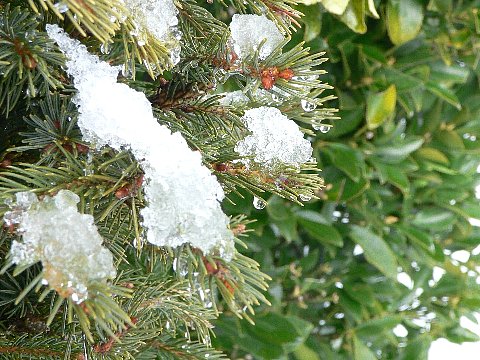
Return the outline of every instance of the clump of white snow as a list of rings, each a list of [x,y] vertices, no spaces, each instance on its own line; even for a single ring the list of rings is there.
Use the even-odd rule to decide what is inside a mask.
[[[299,168],[301,164],[305,163],[311,158],[313,150],[309,141],[305,139],[297,124],[283,115],[279,109],[272,107],[263,106],[258,108],[247,110],[242,118],[251,134],[247,136],[242,140],[237,143],[235,149],[242,157],[252,157],[254,162],[264,167],[268,170],[274,170],[277,166],[287,165]],[[250,159],[245,159],[244,161],[248,166],[250,163]]]
[[[143,45],[147,43],[149,33],[159,40],[164,43],[171,53],[171,59],[173,64],[177,64],[180,59],[180,41],[181,34],[178,28],[178,11],[173,0],[121,0],[129,11],[135,27],[131,32],[131,35],[135,36],[139,45]]]
[[[176,247],[186,242],[208,254],[217,248],[227,261],[233,254],[233,233],[228,229],[229,219],[221,210],[220,202],[224,197],[223,189],[216,179],[202,163],[201,154],[190,149],[180,133],[172,133],[168,128],[159,124],[153,115],[151,105],[144,94],[116,81],[119,69],[111,67],[88,52],[85,46],[70,38],[57,25],[47,25],[47,31],[50,37],[54,39],[69,59],[67,63],[68,73],[74,77],[74,82],[78,92],[74,101],[79,107],[78,124],[86,141],[95,143],[99,147],[107,145],[118,150],[129,149],[140,163],[145,173],[146,184],[144,189],[148,205],[141,212],[143,224],[147,229],[147,239],[151,244]]]
[[[65,297],[70,297],[75,302],[80,303],[88,297],[88,285],[93,281],[103,281],[115,277],[116,273],[111,252],[102,245],[103,239],[99,234],[95,225],[93,216],[79,213],[77,209],[79,197],[71,191],[61,190],[54,197],[45,196],[40,202],[35,194],[27,192],[20,192],[16,194],[16,202],[11,205],[11,210],[5,214],[4,220],[7,225],[18,225],[18,232],[23,236],[21,241],[13,241],[10,252],[11,262],[20,266],[33,264],[40,261],[43,267],[43,284],[48,285]]]
[[[236,14],[233,17],[230,25],[231,39],[233,43],[235,53],[242,59],[252,54],[259,49],[261,43],[265,41],[259,51],[259,58],[262,60],[272,53],[275,48],[284,40],[284,37],[273,21],[270,20],[263,15],[256,15],[248,14],[244,15]]]

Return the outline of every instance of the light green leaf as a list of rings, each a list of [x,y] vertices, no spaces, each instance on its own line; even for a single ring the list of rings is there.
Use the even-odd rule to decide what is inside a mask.
[[[436,82],[430,81],[428,81],[426,85],[427,90],[454,106],[459,110],[461,110],[462,106],[458,98],[453,91],[446,87]]]
[[[368,320],[357,326],[355,330],[356,334],[360,336],[364,336],[368,337],[372,334],[379,334],[386,331],[389,331],[402,321],[402,317],[399,315],[388,315]]]
[[[367,261],[376,267],[387,276],[393,279],[396,279],[397,273],[397,261],[394,253],[384,240],[369,230],[356,225],[352,225],[350,235],[353,241],[362,247],[364,251],[364,255]]]
[[[348,5],[350,0],[320,0],[321,4],[330,12],[337,15],[342,15],[345,11]]]
[[[447,165],[449,164],[449,160],[444,153],[434,148],[428,147],[424,147],[417,150],[416,155],[425,160],[433,161],[439,163],[441,163]]]
[[[379,19],[379,15],[376,9],[375,8],[374,0],[368,0],[367,3],[367,10],[370,16],[375,17],[373,18]]]
[[[369,129],[374,129],[378,127],[382,124],[393,115],[395,109],[397,94],[395,85],[390,85],[385,91],[375,94],[369,95],[367,99],[367,104],[366,117],[367,125]]]
[[[443,230],[449,228],[455,221],[455,215],[450,211],[439,208],[428,208],[418,212],[412,222],[412,224],[422,228],[434,231],[437,230]]]
[[[387,4],[387,11],[386,15],[387,29],[391,41],[396,45],[400,45],[415,38],[420,31],[423,21],[423,8],[420,2],[413,0],[389,0]]]
[[[443,131],[439,131],[435,134],[435,138],[449,149],[464,149],[465,147],[464,143],[461,136],[455,131],[451,130],[445,130]]]
[[[367,29],[365,21],[365,5],[364,0],[351,0],[342,16],[341,15],[341,20],[351,29],[356,32],[361,34],[365,33]]]
[[[318,222],[314,222],[303,218],[299,218],[299,222],[309,234],[311,236],[315,239],[322,243],[339,247],[343,247],[343,241],[342,237],[338,231],[332,226],[326,225]]]
[[[424,139],[419,137],[411,136],[391,144],[385,145],[376,149],[376,154],[381,156],[390,161],[396,163],[400,162],[409,156],[413,152],[417,150],[423,145]]]
[[[377,358],[372,351],[355,336],[353,339],[354,355],[354,360],[377,360]]]
[[[356,150],[346,145],[338,143],[331,143],[325,151],[328,153],[334,165],[348,175],[353,181],[357,182],[359,181],[363,171],[364,163],[359,152]]]
[[[312,360],[321,360],[321,359],[317,353],[306,345],[302,343],[294,352],[294,354],[297,360],[303,360],[307,359]]]

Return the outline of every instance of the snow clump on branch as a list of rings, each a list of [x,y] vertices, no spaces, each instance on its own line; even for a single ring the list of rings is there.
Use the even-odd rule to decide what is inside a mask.
[[[271,54],[282,42],[285,38],[279,30],[275,23],[263,15],[241,14],[235,14],[232,19],[230,26],[231,38],[235,52],[239,59],[243,59],[259,50],[259,57],[262,61]]]
[[[261,107],[247,110],[242,118],[241,118],[251,133],[242,140],[237,143],[235,150],[242,156],[248,158],[243,161],[246,165],[250,165],[251,160],[247,157],[252,157],[254,162],[269,170],[273,170],[277,167],[288,165],[299,169],[300,165],[309,161],[312,155],[313,150],[309,141],[303,138],[303,134],[297,124],[283,115],[279,109],[272,107],[263,106]]]
[[[47,25],[47,31],[50,37],[55,40],[67,57],[67,73],[73,77],[75,86],[78,91],[74,101],[79,107],[79,116],[78,123],[85,140],[93,143],[100,147],[107,145],[117,150],[130,149],[145,171],[146,184],[144,189],[147,206],[141,210],[143,225],[147,230],[147,241],[155,245],[176,247],[188,243],[207,254],[217,249],[222,257],[228,260],[232,257],[234,248],[233,233],[228,229],[229,219],[221,210],[220,202],[224,197],[223,189],[216,179],[206,167],[202,165],[202,158],[199,152],[191,150],[180,133],[173,133],[166,127],[159,124],[153,115],[150,103],[143,93],[137,91],[117,81],[118,67],[112,67],[88,52],[87,48],[79,42],[69,37],[57,25]]]
[[[18,226],[17,230],[22,236],[22,241],[13,240],[10,252],[11,263],[21,266],[28,266],[40,261],[43,267],[43,278],[42,283],[49,286],[65,298],[69,297],[78,304],[88,298],[88,285],[93,281],[103,282],[116,276],[112,253],[102,245],[103,240],[94,224],[94,216],[79,213],[76,207],[81,198],[69,190],[61,190],[53,197],[45,196],[40,202],[34,193],[26,192],[16,192],[16,202],[10,205],[12,210],[5,213],[4,220],[7,226]]]

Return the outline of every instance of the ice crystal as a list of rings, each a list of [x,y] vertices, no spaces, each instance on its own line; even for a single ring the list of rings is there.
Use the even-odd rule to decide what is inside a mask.
[[[236,91],[218,94],[223,96],[219,101],[220,104],[226,106],[243,105],[249,102],[249,98],[240,90],[236,90]]]
[[[296,123],[285,116],[277,108],[271,107],[261,107],[247,110],[242,118],[251,134],[247,136],[236,145],[235,149],[241,156],[253,158],[254,162],[263,166],[270,170],[274,169],[278,166],[287,165],[298,167],[310,159],[313,151],[310,142],[303,138],[303,134]],[[251,161],[247,159],[245,161],[248,165]]]
[[[53,197],[45,196],[40,202],[35,194],[28,192],[20,192],[16,194],[16,201],[4,217],[6,224],[18,224],[18,232],[23,236],[21,241],[14,240],[11,247],[10,254],[12,263],[19,265],[31,265],[39,261],[42,263],[44,276],[42,283],[51,287],[65,297],[70,296],[73,301],[79,303],[88,297],[88,286],[93,281],[104,281],[115,276],[116,272],[111,252],[102,245],[103,239],[99,234],[95,225],[93,216],[79,213],[77,209],[79,197],[71,191],[61,190]]]
[[[145,194],[148,205],[142,210],[143,224],[147,229],[147,240],[152,244],[175,247],[188,242],[207,254],[217,248],[225,259],[229,259],[233,253],[233,234],[228,228],[229,218],[221,211],[220,202],[224,197],[223,190],[217,180],[202,163],[201,154],[190,149],[180,133],[173,133],[166,127],[159,124],[153,115],[150,103],[144,94],[116,81],[118,69],[107,64],[88,52],[85,46],[67,36],[55,25],[47,25],[47,32],[58,44],[69,60],[67,64],[67,72],[74,77],[74,82],[78,92],[74,101],[79,107],[79,114],[78,124],[86,141],[96,143],[99,148],[106,145],[118,150],[129,149],[140,163],[145,173]]]
[[[247,14],[245,15],[235,14],[232,19],[230,26],[231,37],[235,52],[241,60],[242,59],[252,54],[259,49],[260,44],[265,41],[259,51],[259,58],[262,60],[272,53],[275,48],[284,40],[284,37],[277,27],[274,22],[270,20],[263,15],[255,15]]]
[[[149,33],[159,40],[164,43],[171,53],[171,59],[173,64],[177,64],[180,59],[180,33],[178,29],[178,10],[172,0],[122,0],[125,6],[129,11],[136,27],[130,33],[136,38],[139,45],[143,45],[147,43]]]

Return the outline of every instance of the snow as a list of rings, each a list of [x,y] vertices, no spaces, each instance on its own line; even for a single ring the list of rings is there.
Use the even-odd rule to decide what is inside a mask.
[[[140,163],[145,173],[146,184],[144,188],[147,205],[141,212],[144,226],[147,230],[147,240],[154,245],[176,247],[186,242],[208,254],[218,248],[222,257],[228,260],[233,255],[233,233],[228,229],[229,219],[221,210],[220,202],[224,197],[223,189],[216,179],[202,163],[201,154],[190,149],[180,133],[173,133],[166,127],[159,124],[153,115],[151,106],[144,94],[116,81],[119,67],[112,67],[88,52],[85,46],[70,38],[57,25],[47,25],[47,32],[58,44],[69,60],[67,64],[67,73],[72,76],[78,92],[74,100],[79,107],[79,116],[78,123],[83,135],[84,140],[95,144],[99,148],[107,145],[117,150],[129,149]]]
[[[309,141],[303,138],[303,134],[297,124],[285,116],[277,108],[264,106],[252,109],[246,111],[242,119],[251,133],[242,140],[237,143],[235,150],[242,156],[248,159],[241,160],[247,165],[251,165],[251,161],[249,157],[253,158],[253,162],[262,166],[268,171],[273,170],[280,166],[288,165],[298,168],[304,163],[310,160],[313,150]]]
[[[284,37],[275,24],[275,23],[263,15],[254,15],[248,14],[244,15],[236,14],[233,17],[230,25],[231,39],[233,43],[235,53],[238,55],[239,59],[243,59],[257,51],[261,43],[265,41],[261,48],[260,47],[259,56],[260,60],[264,60],[267,56],[271,54],[280,43],[284,41]]]
[[[148,42],[148,35],[149,33],[160,41],[164,43],[171,52],[171,59],[173,64],[177,64],[180,59],[180,41],[181,34],[177,27],[178,25],[178,10],[172,0],[123,0],[125,7],[129,10],[131,18],[134,20],[135,29],[131,30],[131,35],[136,36],[138,45],[143,45]]]
[[[78,196],[69,190],[61,190],[53,197],[45,196],[40,202],[35,194],[27,192],[20,192],[16,194],[16,202],[10,205],[11,210],[5,214],[4,220],[7,225],[18,224],[18,231],[22,236],[22,241],[13,241],[10,252],[11,262],[20,266],[33,264],[40,261],[43,267],[44,276],[42,283],[47,284],[65,297],[70,296],[73,301],[80,303],[88,297],[88,286],[93,281],[103,281],[115,277],[116,271],[113,262],[113,257],[109,250],[102,246],[103,240],[99,234],[95,225],[93,216],[79,213],[77,209],[77,204],[80,200]]]

